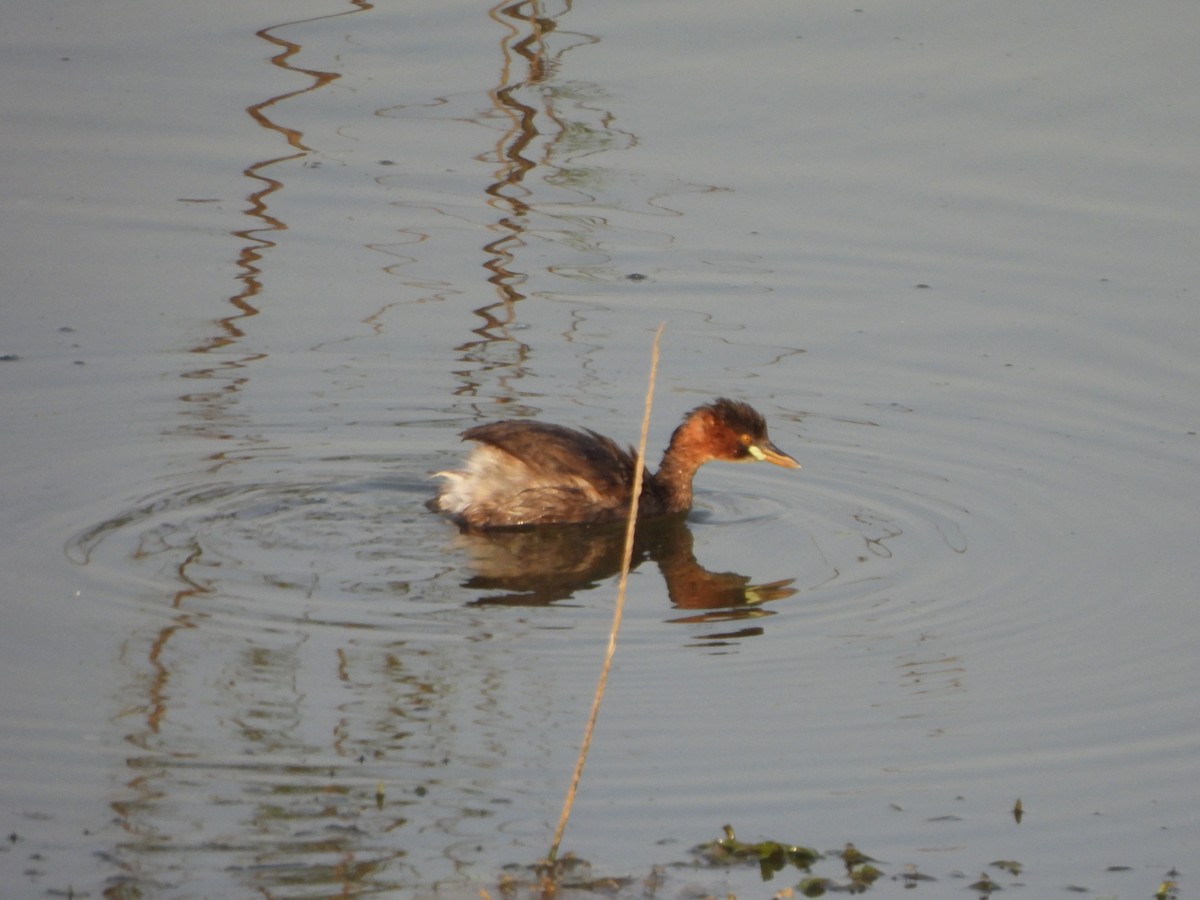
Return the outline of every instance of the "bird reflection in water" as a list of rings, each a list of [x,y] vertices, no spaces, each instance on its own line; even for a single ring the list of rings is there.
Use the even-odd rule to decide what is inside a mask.
[[[469,567],[474,573],[463,586],[483,593],[472,605],[540,606],[569,599],[578,592],[592,589],[620,572],[625,533],[625,523],[611,523],[483,532],[461,531],[455,544],[470,555]],[[791,579],[751,585],[751,576],[729,572],[711,572],[698,563],[693,551],[694,537],[683,515],[639,523],[635,534],[631,570],[649,559],[658,564],[674,608],[695,613],[672,621],[694,623],[750,619],[772,614],[763,604],[795,595]],[[750,636],[747,631],[726,637]]]

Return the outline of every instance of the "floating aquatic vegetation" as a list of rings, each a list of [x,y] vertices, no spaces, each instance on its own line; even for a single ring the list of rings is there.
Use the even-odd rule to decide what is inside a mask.
[[[801,880],[793,891],[807,897],[817,897],[829,892],[862,893],[887,873],[874,865],[877,861],[861,851],[851,843],[847,843],[842,851],[825,854],[805,846],[772,840],[749,842],[739,840],[731,826],[725,825],[725,837],[693,848],[693,853],[712,866],[728,866],[749,863],[758,863],[763,881],[770,880],[777,873],[790,866],[809,872],[816,863],[827,858],[840,858],[845,869],[845,878],[839,878],[814,874]],[[931,877],[920,873],[910,864],[902,875],[893,876],[892,880],[901,881],[905,887],[913,887],[920,881],[933,881]],[[784,889],[777,896],[793,893],[792,889]]]
[[[971,889],[976,891],[985,896],[1003,889],[1000,885],[992,880],[988,873],[984,872],[981,875],[979,880],[970,885]]]
[[[751,861],[758,862],[763,880],[769,880],[778,872],[790,865],[806,871],[810,869],[813,863],[822,858],[822,854],[811,848],[770,840],[753,843],[744,842],[737,839],[733,827],[727,824],[724,828],[725,837],[693,848],[693,852],[711,865],[726,865]]]

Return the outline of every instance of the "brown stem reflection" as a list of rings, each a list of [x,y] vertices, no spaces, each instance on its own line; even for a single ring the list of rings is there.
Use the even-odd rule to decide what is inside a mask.
[[[505,124],[492,149],[476,158],[496,165],[494,178],[485,189],[488,204],[499,216],[488,227],[496,236],[483,245],[485,277],[498,299],[474,310],[482,322],[471,330],[478,337],[455,348],[471,368],[456,373],[463,382],[456,393],[461,396],[477,396],[485,373],[496,373],[501,386],[501,402],[511,399],[511,381],[524,375],[531,347],[512,336],[518,302],[525,299],[529,272],[522,269],[518,256],[526,247],[531,217],[539,213],[534,188],[529,185],[538,168],[546,170],[540,181],[547,182],[560,170],[571,150],[571,134],[578,131],[555,110],[555,104],[566,91],[555,90],[551,83],[565,53],[579,42],[574,42],[554,52],[546,39],[558,29],[557,19],[572,10],[570,0],[555,15],[547,14],[539,0],[505,1],[489,9],[489,16],[506,30],[500,41],[501,65],[497,85],[488,91],[493,117]],[[577,36],[582,42],[591,43],[596,38]],[[605,128],[612,118],[604,116]]]
[[[577,591],[590,589],[619,572],[624,534],[621,522],[602,525],[506,530],[485,533],[461,532],[456,543],[469,554],[472,575],[463,586],[484,593],[471,605],[543,605],[571,598]],[[690,623],[755,618],[772,614],[763,604],[795,595],[794,578],[753,585],[750,576],[731,572],[712,572],[703,567],[694,556],[694,535],[682,516],[639,524],[635,537],[633,568],[648,560],[656,563],[665,580],[673,607],[695,613],[673,621]]]
[[[522,89],[543,82],[549,69],[543,36],[556,28],[554,20],[540,15],[537,0],[510,4],[501,4],[489,10],[490,17],[504,26],[507,32],[500,44],[502,62],[499,84],[488,92],[493,107],[509,124],[496,143],[492,156],[498,164],[495,180],[485,188],[491,206],[503,214],[491,229],[500,235],[482,247],[488,256],[483,265],[490,274],[487,280],[496,289],[500,303],[476,311],[488,324],[506,324],[512,320],[513,304],[526,296],[519,289],[526,276],[511,268],[517,250],[525,246],[524,238],[530,206],[524,200],[533,194],[523,183],[527,174],[538,164],[526,155],[539,135],[537,107],[520,99]],[[514,54],[528,64],[524,77],[515,76],[516,62]]]
[[[194,354],[208,354],[231,347],[245,337],[244,321],[259,314],[256,297],[262,292],[263,257],[277,243],[267,235],[287,231],[288,225],[270,211],[269,197],[284,188],[284,182],[267,172],[281,164],[309,155],[312,151],[304,142],[302,131],[274,121],[267,111],[284,101],[322,89],[340,77],[338,73],[300,67],[292,64],[291,59],[302,50],[302,45],[279,35],[277,31],[289,27],[366,11],[374,7],[363,0],[350,0],[351,10],[274,25],[256,32],[256,36],[279,49],[270,59],[270,64],[287,72],[305,76],[310,82],[306,85],[268,98],[246,108],[246,113],[263,129],[282,137],[292,151],[253,162],[242,170],[245,177],[256,185],[246,196],[247,208],[242,212],[250,224],[231,233],[241,244],[236,261],[238,290],[226,300],[233,310],[215,320],[216,332],[191,349]],[[265,353],[249,352],[240,356],[222,357],[219,362],[184,373],[183,378],[219,383],[215,388],[193,390],[181,396],[190,415],[202,423],[189,429],[200,435],[228,440],[234,436],[220,423],[227,422],[229,408],[247,382],[247,366],[266,357]],[[219,452],[210,457],[220,466],[224,461],[224,453]]]
[[[177,526],[164,522],[147,531],[130,557],[141,565],[164,555],[177,555],[167,617],[125,641],[122,654],[138,672],[118,718],[131,751],[125,759],[127,795],[110,803],[124,837],[110,857],[121,871],[104,896],[141,896],[144,891],[189,891],[173,881],[173,867],[164,863],[164,847],[208,854],[254,853],[262,858],[306,858],[310,865],[289,867],[288,884],[317,886],[326,895],[351,895],[402,855],[402,850],[363,853],[351,830],[329,829],[306,841],[279,832],[280,810],[297,787],[265,780],[250,791],[234,775],[223,781],[213,775],[220,754],[205,744],[208,736],[222,731],[198,720],[196,656],[213,617],[207,606],[221,595],[213,585],[223,563]],[[338,73],[298,67],[291,62],[303,46],[278,34],[282,29],[372,9],[365,0],[349,0],[346,11],[276,24],[255,34],[277,49],[269,64],[306,79],[302,86],[252,104],[244,112],[265,131],[282,140],[288,150],[251,163],[241,170],[250,185],[243,214],[246,223],[230,233],[239,242],[234,279],[236,284],[210,334],[190,349],[204,361],[181,375],[196,385],[181,396],[189,433],[225,442],[254,440],[241,431],[233,406],[249,381],[252,366],[267,354],[241,347],[247,336],[247,323],[260,313],[264,259],[288,224],[271,210],[271,197],[285,188],[279,166],[311,154],[301,131],[273,120],[271,110],[281,102],[323,89],[339,77]],[[263,635],[240,650],[234,677],[222,678],[218,690],[239,695],[229,707],[250,713],[228,718],[250,750],[242,755],[303,759],[308,748],[299,733],[303,695],[293,687],[305,638]],[[202,815],[187,823],[185,838],[174,816],[199,793],[191,779],[200,770],[208,770],[211,795],[200,800],[257,798],[242,823],[257,839],[241,844],[207,831],[214,826]],[[68,556],[84,565],[105,536],[154,518],[167,508],[181,515],[206,501],[206,493],[160,499],[91,529],[68,545]],[[324,801],[313,818],[324,824],[337,818],[328,799],[350,794],[351,777],[334,776],[327,764],[296,763],[286,772],[321,786],[310,791]],[[279,885],[249,865],[241,894],[275,895]],[[220,448],[206,457],[214,471],[228,462],[228,451]],[[278,776],[285,767],[259,763],[262,769]],[[270,695],[271,703],[252,695],[255,687]]]

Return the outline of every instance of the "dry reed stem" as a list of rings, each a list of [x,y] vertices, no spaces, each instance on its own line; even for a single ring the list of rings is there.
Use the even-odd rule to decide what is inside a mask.
[[[665,322],[659,325],[653,340],[651,362],[644,408],[644,413],[638,447],[617,597],[606,651],[577,761],[547,858],[548,862],[553,866],[568,821],[589,749],[615,651],[617,636],[620,628],[636,528],[638,506],[642,484],[646,447],[659,355],[660,340],[665,327]]]

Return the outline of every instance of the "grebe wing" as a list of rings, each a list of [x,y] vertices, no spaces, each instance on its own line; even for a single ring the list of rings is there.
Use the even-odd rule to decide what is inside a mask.
[[[634,454],[621,448],[610,439],[591,431],[582,431],[556,425],[522,420],[506,420],[474,427],[462,433],[463,439],[480,442],[494,447],[513,457],[543,478],[576,478],[585,480],[604,493],[615,494],[623,491],[626,496],[632,484]]]

